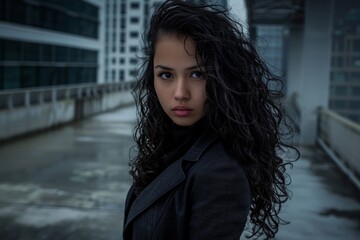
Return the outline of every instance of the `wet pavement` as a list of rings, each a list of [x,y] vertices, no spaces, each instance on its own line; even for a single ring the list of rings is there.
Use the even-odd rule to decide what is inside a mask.
[[[129,187],[130,179],[128,172],[129,150],[133,143],[131,132],[135,121],[135,107],[128,107],[93,117],[86,120],[5,144],[0,147],[0,240],[33,240],[44,239],[79,240],[83,239],[92,240],[121,240],[123,208],[126,194]],[[291,224],[282,226],[276,239],[304,240],[334,239],[360,239],[360,193],[318,147],[303,147],[301,150],[302,156],[291,171],[293,197],[284,208],[282,216],[285,220],[289,220]]]
[[[57,129],[15,141],[0,147],[0,240],[74,239],[103,240],[121,239],[122,229],[122,217],[124,202],[129,185],[130,179],[128,172],[129,148],[133,145],[132,132],[135,120],[135,109],[131,107],[104,114]]]

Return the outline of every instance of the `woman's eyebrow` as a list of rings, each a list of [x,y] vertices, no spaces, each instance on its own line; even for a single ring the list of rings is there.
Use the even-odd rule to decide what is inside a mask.
[[[161,68],[165,70],[175,70],[172,68],[167,66],[161,65],[157,65],[153,68],[157,69],[155,68]],[[193,70],[199,68],[199,67],[198,65],[195,65],[191,66],[185,69],[186,70]]]
[[[172,70],[174,69],[163,65],[158,65],[153,68],[157,69],[155,68],[160,68],[166,70]]]

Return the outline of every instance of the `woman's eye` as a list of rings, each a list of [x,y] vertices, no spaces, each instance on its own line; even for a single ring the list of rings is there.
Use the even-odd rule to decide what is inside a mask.
[[[168,79],[172,78],[172,74],[168,72],[162,72],[161,74],[160,72],[158,76],[163,79]]]
[[[203,76],[201,72],[202,71],[195,71],[191,73],[191,77],[194,78],[202,78]]]

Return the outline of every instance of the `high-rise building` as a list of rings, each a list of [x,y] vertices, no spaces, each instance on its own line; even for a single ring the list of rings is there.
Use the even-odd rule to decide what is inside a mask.
[[[80,0],[76,1],[68,0],[59,1],[55,0],[0,0],[0,89],[11,89],[42,86],[97,82],[102,78],[101,60],[102,52],[101,35],[102,1],[90,0]]]
[[[332,50],[332,60],[330,86],[330,97],[329,108],[344,116],[357,122],[360,122],[360,2],[355,0],[343,1],[335,0],[334,14],[333,19]]]
[[[285,55],[284,51],[285,45],[285,37],[284,33],[286,29],[283,25],[277,24],[257,24],[254,28],[256,35],[255,42],[258,53],[265,62],[272,73],[279,77],[284,77],[285,73]],[[274,81],[270,81],[267,83],[269,88],[275,90],[285,92],[286,90],[286,79],[283,78],[283,84]]]
[[[134,80],[137,74],[138,60],[141,55],[141,39],[144,28],[148,24],[151,5],[151,0],[106,0],[105,9],[105,60],[104,58],[105,74],[104,76],[105,82],[111,82],[130,81]]]

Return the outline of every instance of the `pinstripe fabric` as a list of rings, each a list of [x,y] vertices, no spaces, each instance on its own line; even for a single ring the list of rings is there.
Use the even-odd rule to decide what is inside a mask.
[[[250,207],[250,189],[244,170],[237,161],[226,153],[223,146],[216,137],[204,134],[182,158],[176,161],[163,171],[152,183],[147,186],[139,196],[135,198],[131,187],[126,202],[123,236],[124,240],[160,240],[211,239],[238,240],[243,230]]]

